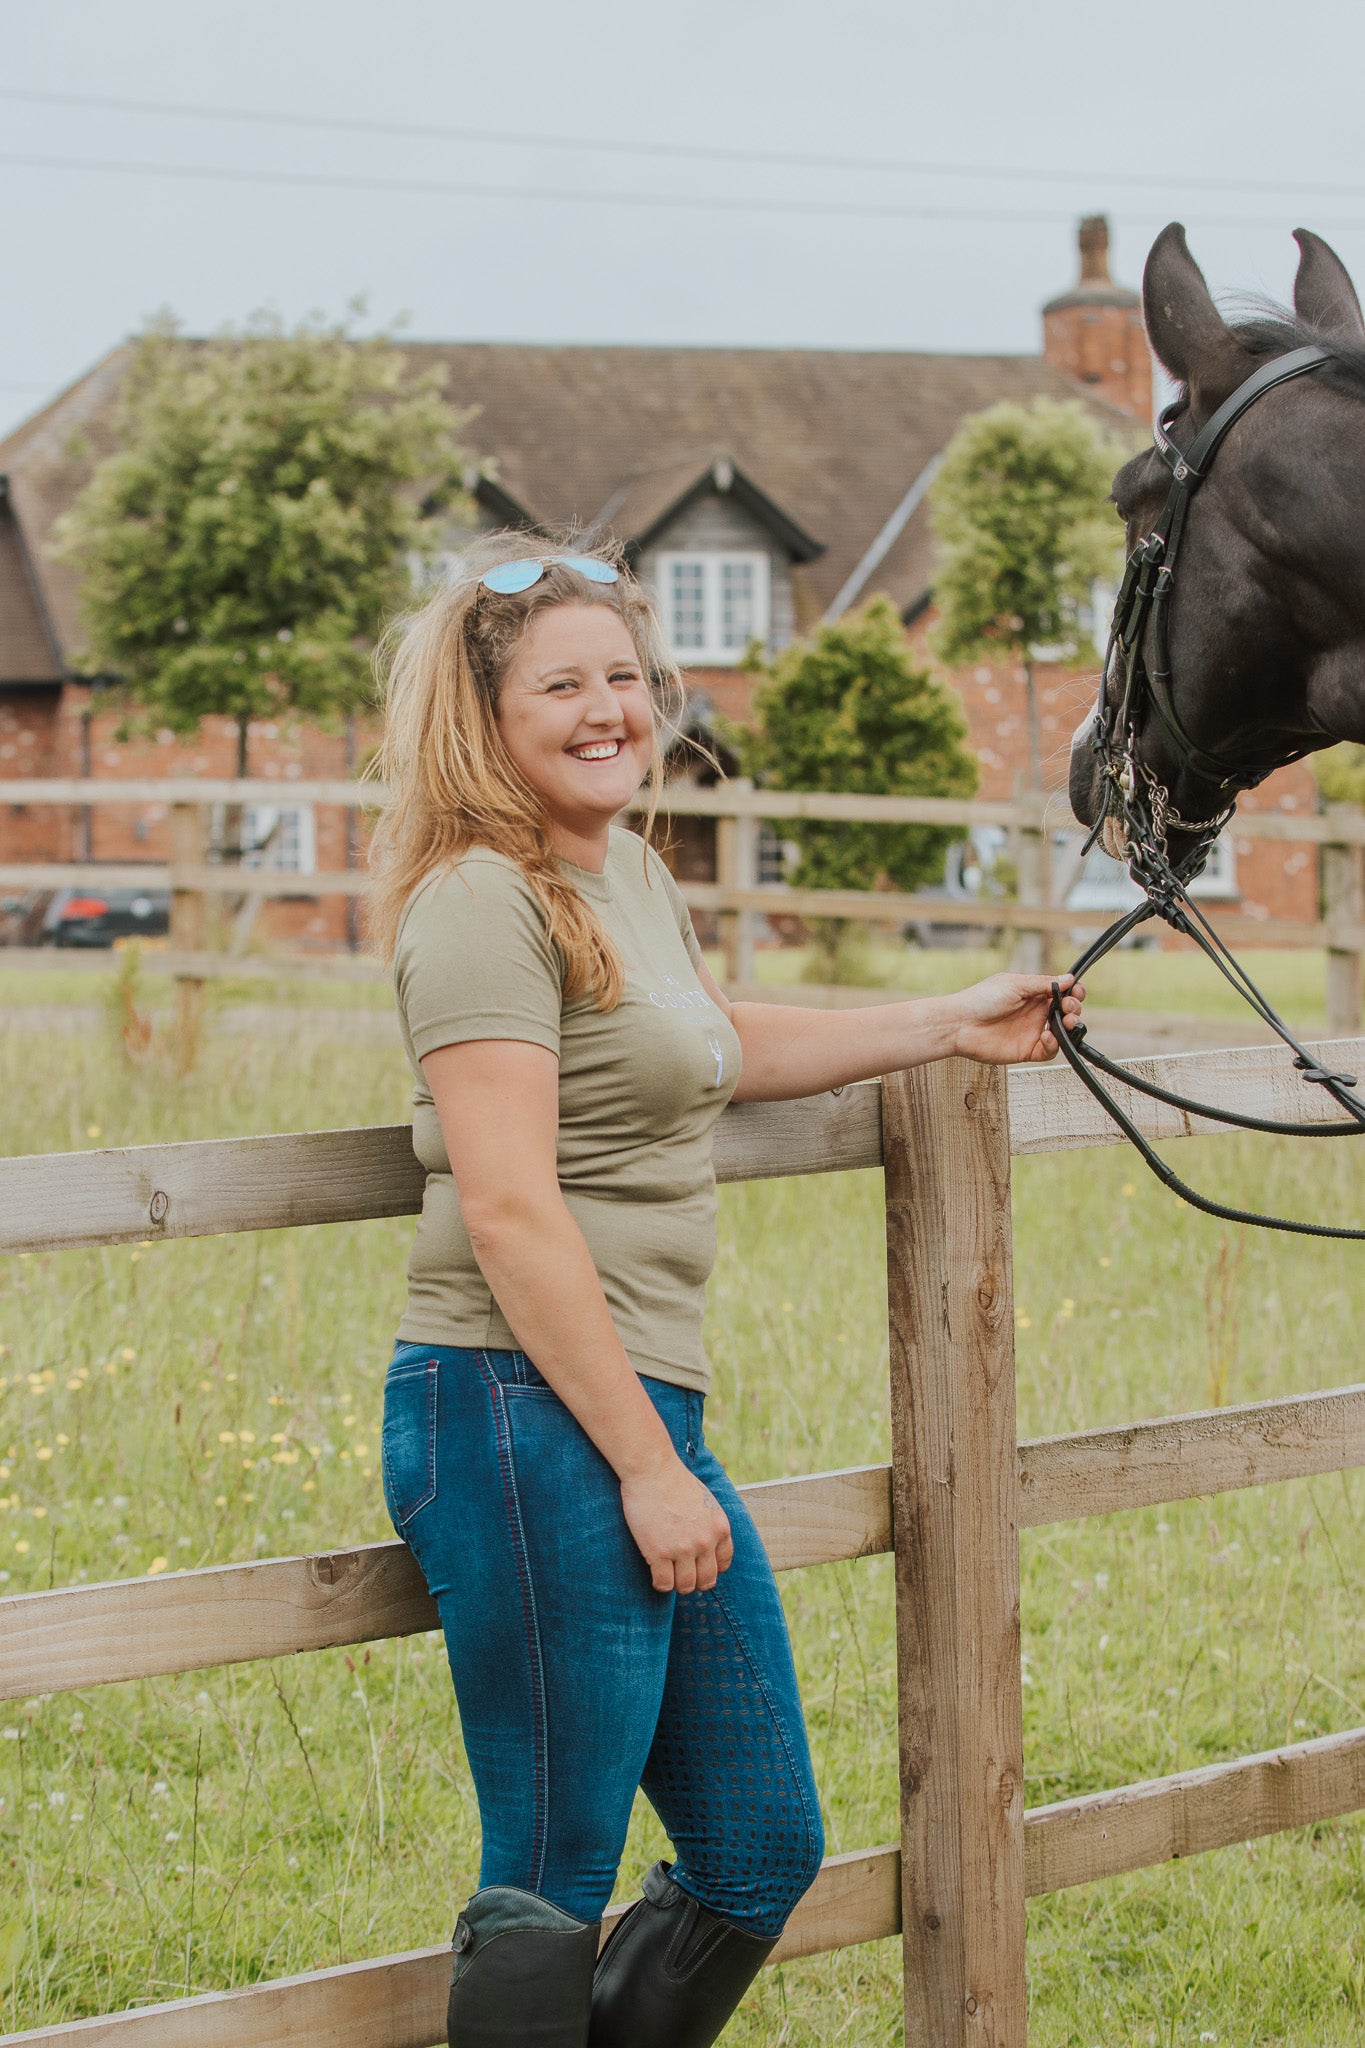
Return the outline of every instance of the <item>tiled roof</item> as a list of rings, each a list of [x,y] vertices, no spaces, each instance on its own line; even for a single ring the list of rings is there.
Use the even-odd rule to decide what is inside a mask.
[[[43,611],[24,540],[11,505],[5,478],[0,474],[0,683],[17,684],[49,683],[62,681],[62,664]]]
[[[546,522],[593,521],[623,489],[649,496],[648,477],[658,476],[661,496],[723,457],[824,549],[803,572],[819,610],[830,602],[929,459],[945,446],[964,416],[1005,399],[1080,399],[1112,430],[1131,438],[1134,423],[1038,357],[835,351],[428,343],[405,345],[421,365],[445,364],[450,398],[481,408],[465,435],[479,455],[493,459],[499,484],[531,515]],[[875,583],[906,609],[924,597],[932,572],[928,507],[922,506],[879,568]]]
[[[0,442],[0,473],[8,477],[10,500],[24,538],[56,644],[59,666],[70,667],[82,647],[77,578],[69,567],[52,559],[50,546],[55,520],[70,507],[98,461],[113,451],[115,444],[113,425],[117,396],[131,352],[126,344],[113,351],[82,378]]]
[[[490,459],[500,491],[539,522],[591,525],[605,513],[624,538],[638,539],[719,460],[731,466],[736,478],[808,544],[792,550],[809,558],[802,572],[814,614],[827,607],[931,457],[944,447],[963,417],[1003,399],[1081,399],[1107,427],[1131,437],[1134,423],[1038,357],[840,351],[495,344],[404,343],[417,368],[444,364],[450,400],[479,408],[464,437],[475,456]],[[112,442],[112,416],[129,351],[123,346],[0,444],[0,473],[6,473],[66,661],[79,652],[80,634],[75,577],[46,553],[52,527]],[[928,507],[921,505],[876,571],[873,584],[907,610],[923,600],[933,576]]]

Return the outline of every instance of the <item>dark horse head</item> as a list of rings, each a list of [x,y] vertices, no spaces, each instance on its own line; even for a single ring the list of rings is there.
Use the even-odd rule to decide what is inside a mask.
[[[1169,440],[1184,451],[1225,400],[1268,360],[1313,343],[1327,350],[1330,359],[1312,373],[1269,391],[1231,427],[1188,510],[1165,616],[1165,665],[1176,732],[1155,711],[1149,696],[1136,699],[1133,758],[1141,778],[1167,794],[1172,814],[1192,822],[1215,818],[1236,794],[1290,759],[1342,739],[1365,740],[1365,321],[1348,273],[1324,241],[1302,229],[1293,315],[1278,312],[1230,325],[1219,313],[1177,223],[1157,238],[1145,268],[1142,302],[1155,354],[1183,387],[1168,420]],[[1154,447],[1119,470],[1112,492],[1132,551],[1159,520],[1172,473]],[[1105,810],[1108,782],[1093,745],[1098,712],[1073,737],[1069,790],[1075,816],[1092,827]],[[1120,654],[1106,682],[1106,704],[1121,702],[1128,674]],[[1105,819],[1104,844],[1118,858],[1127,852],[1118,818]],[[1195,838],[1171,829],[1170,854],[1177,861]],[[1237,769],[1230,784],[1211,770],[1210,756]],[[1149,665],[1154,659],[1149,626],[1137,647]]]

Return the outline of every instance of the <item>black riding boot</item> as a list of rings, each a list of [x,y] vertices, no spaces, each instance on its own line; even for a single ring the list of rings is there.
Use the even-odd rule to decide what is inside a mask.
[[[644,1895],[617,1924],[602,1951],[594,1980],[589,2048],[711,2048],[776,1943],[747,1934],[707,1910],[671,1881],[669,1864],[660,1861],[644,1878]]]
[[[601,1923],[583,1923],[546,1900],[512,1887],[491,1887],[475,1894],[457,1920],[453,1946],[454,1962],[448,2009],[448,2040],[453,2048],[570,2048],[586,2048],[594,1970]]]

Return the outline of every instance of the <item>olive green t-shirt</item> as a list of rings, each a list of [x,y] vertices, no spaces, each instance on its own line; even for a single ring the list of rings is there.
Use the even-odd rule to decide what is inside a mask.
[[[564,1000],[560,956],[547,938],[541,907],[518,865],[489,849],[472,849],[455,867],[419,886],[403,914],[393,972],[401,1030],[414,1077],[414,1150],[429,1174],[408,1270],[408,1301],[397,1335],[404,1342],[515,1349],[516,1341],[474,1258],[421,1057],[444,1045],[477,1040],[516,1040],[544,1046],[559,1059],[558,1176],[567,1206],[584,1234],[624,1349],[639,1372],[703,1392],[710,1376],[700,1334],[705,1290],[715,1254],[715,1186],[711,1155],[712,1129],[739,1079],[740,1043],[729,1021],[699,985],[700,952],[682,896],[659,858],[637,835],[614,827],[602,875],[562,863],[566,875],[591,901],[625,965],[625,993],[617,1009],[603,1013],[588,999]]]

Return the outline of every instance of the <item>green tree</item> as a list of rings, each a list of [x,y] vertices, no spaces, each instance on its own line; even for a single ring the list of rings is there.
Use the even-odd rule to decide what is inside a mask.
[[[463,420],[442,397],[443,370],[413,376],[400,349],[387,338],[355,339],[345,325],[305,324],[292,332],[262,318],[242,332],[189,342],[167,324],[154,325],[135,342],[119,405],[116,452],[100,464],[59,531],[62,554],[80,570],[89,666],[114,676],[142,718],[188,735],[207,714],[236,720],[238,774],[246,774],[251,720],[292,714],[324,723],[355,708],[368,691],[370,650],[385,614],[402,604],[410,588],[411,562],[433,550],[442,514],[459,501]]]
[[[940,564],[934,587],[941,619],[932,645],[942,660],[953,665],[1006,652],[1017,657],[1024,668],[1031,782],[1041,787],[1041,749],[1034,673],[1035,649],[1058,645],[1075,653],[1086,643],[1078,621],[1096,580],[1116,573],[1122,536],[1109,497],[1112,472],[1131,453],[1121,442],[1104,436],[1081,404],[1037,398],[1028,407],[1006,402],[966,419],[951,442],[930,492]]]
[[[751,656],[749,669],[765,678],[754,696],[755,725],[729,734],[745,770],[769,788],[877,794],[972,796],[978,784],[977,760],[966,744],[966,723],[954,694],[913,662],[898,612],[882,598],[779,653],[769,664]],[[879,886],[911,890],[939,876],[947,845],[962,831],[934,826],[792,820],[781,829],[801,850],[793,880],[801,887],[871,889]],[[830,968],[842,953],[848,920],[820,920],[817,941]]]
[[[1323,799],[1328,803],[1351,803],[1365,808],[1365,747],[1356,743],[1342,742],[1312,756],[1310,765]]]

